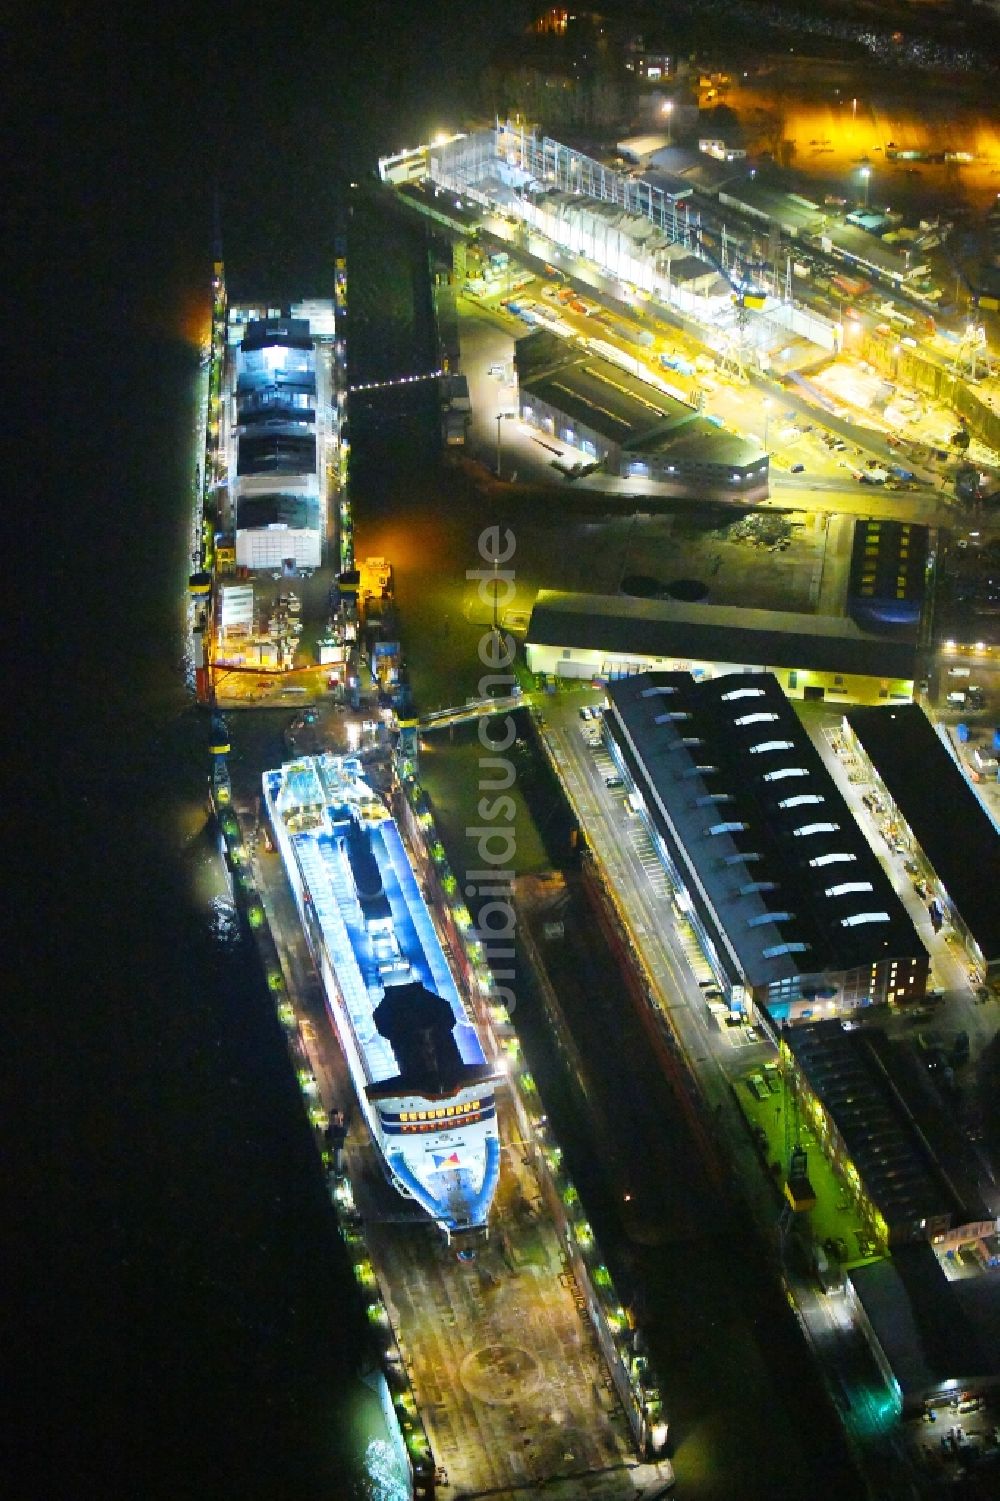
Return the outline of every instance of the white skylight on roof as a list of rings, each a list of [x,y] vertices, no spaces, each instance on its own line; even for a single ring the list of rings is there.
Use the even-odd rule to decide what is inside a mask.
[[[764,781],[769,782],[784,779],[790,777],[798,777],[810,775],[805,768],[791,767],[787,768],[782,768],[769,772],[764,775]]]
[[[815,822],[796,828],[793,832],[796,837],[803,836],[807,836],[821,832],[833,832],[839,830],[840,825],[834,822]]]
[[[825,800],[822,795],[810,793],[811,794],[798,794],[782,799],[777,806],[782,809],[813,804],[822,804]]]
[[[770,751],[792,749],[794,748],[794,742],[786,740],[772,740],[761,742],[749,748],[749,754],[756,754]]]
[[[753,687],[746,687],[725,692],[721,696],[722,701],[727,701],[736,700],[749,697],[761,697],[766,695],[764,689]]]
[[[774,722],[778,721],[779,715],[770,711],[762,711],[740,716],[735,719],[734,724],[738,726],[742,726],[755,723]]]
[[[843,882],[825,889],[825,895],[829,897],[842,895],[853,892],[869,892],[874,889],[872,883],[867,881],[856,881],[854,882]]]
[[[846,927],[852,927],[872,923],[888,922],[892,920],[887,912],[868,912],[855,914],[840,920],[840,925]]]
[[[854,862],[857,858],[856,854],[845,852],[834,852],[810,859],[809,864],[813,867],[820,867],[836,863]]]
[[[710,836],[714,836],[724,833],[736,832],[745,830],[748,826],[744,823],[739,821],[726,821],[712,826],[706,831]]]
[[[768,958],[794,953],[804,953],[808,947],[806,943],[799,941],[792,941],[768,947],[762,950],[763,957]]]

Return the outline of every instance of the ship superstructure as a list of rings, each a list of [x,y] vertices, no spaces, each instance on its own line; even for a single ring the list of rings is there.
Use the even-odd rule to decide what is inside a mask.
[[[417,1201],[448,1234],[485,1227],[499,1175],[500,1154],[494,1093],[496,1077],[459,994],[396,825],[383,802],[365,781],[359,759],[325,755],[298,759],[263,775],[264,800],[362,1108],[396,1189]]]

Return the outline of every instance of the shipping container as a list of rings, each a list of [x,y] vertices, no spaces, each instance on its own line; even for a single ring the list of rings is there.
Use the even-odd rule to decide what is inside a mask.
[[[870,283],[860,278],[854,278],[838,272],[830,278],[832,287],[840,291],[847,297],[858,297],[870,289]]]

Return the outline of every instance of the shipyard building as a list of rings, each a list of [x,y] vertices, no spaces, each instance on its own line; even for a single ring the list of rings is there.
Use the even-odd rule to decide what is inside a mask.
[[[845,1283],[847,1299],[889,1387],[896,1392],[904,1415],[915,1415],[924,1407],[994,1387],[1000,1377],[1000,1296],[991,1275],[970,1275],[970,1266],[986,1271],[1000,1260],[995,1214],[981,1191],[981,1163],[951,1109],[933,1085],[912,1041],[892,1040],[878,1028],[848,1031],[835,1019],[787,1029],[781,1036],[782,1066],[797,1105],[860,1214],[875,1251],[885,1253],[850,1268]]]
[[[932,920],[937,927],[948,921],[962,942],[973,977],[979,982],[1000,977],[1000,834],[947,745],[918,705],[911,704],[888,708],[848,710],[844,720],[845,738],[886,803],[896,842],[913,859],[927,889]]]
[[[768,495],[768,457],[758,443],[723,431],[693,407],[599,354],[579,349],[548,330],[538,329],[516,342],[515,357],[520,415],[525,424],[557,437],[599,463],[611,475],[674,486],[678,493],[711,500],[760,500]]]
[[[700,683],[686,672],[646,673],[609,684],[604,726],[610,749],[634,798],[672,885],[674,903],[690,923],[731,1008],[749,1011],[774,1040],[785,1024],[845,1014],[882,1001],[904,1006],[925,994],[929,958],[910,919],[774,675],[738,673]]]
[[[977,1187],[980,1166],[971,1160],[957,1124],[944,1106],[909,1042],[892,1042],[879,1028],[847,1031],[835,1020],[815,1022],[785,1031],[781,1043],[784,1065],[804,1111],[833,1163],[857,1199],[874,1239],[884,1247],[928,1240],[940,1246],[974,1242],[993,1233],[996,1224]]]
[[[663,599],[542,590],[538,595],[526,631],[526,660],[532,672],[564,678],[612,680],[652,670],[681,670],[703,678],[736,672],[767,671],[776,675],[788,697],[810,700],[831,699],[847,703],[910,702],[916,670],[915,633],[876,635],[861,628],[854,618]]]

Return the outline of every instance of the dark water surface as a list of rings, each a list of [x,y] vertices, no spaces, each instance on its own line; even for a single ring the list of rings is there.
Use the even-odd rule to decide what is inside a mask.
[[[4,1293],[11,1418],[4,1462],[6,1494],[45,1497],[348,1497],[351,1460],[366,1432],[354,1372],[363,1332],[297,1093],[249,948],[239,936],[204,820],[204,727],[186,688],[183,588],[188,562],[198,364],[211,256],[213,180],[219,183],[229,282],[236,295],[330,294],[337,187],[384,149],[455,123],[488,36],[486,7],[371,5],[256,7],[27,5],[5,11],[6,99],[18,128],[5,204],[15,263],[5,350],[16,393],[5,451],[9,622],[4,716],[20,770],[7,761],[5,910],[13,922],[4,987],[4,1098],[13,1126],[5,1132],[6,1239],[16,1270]]]

